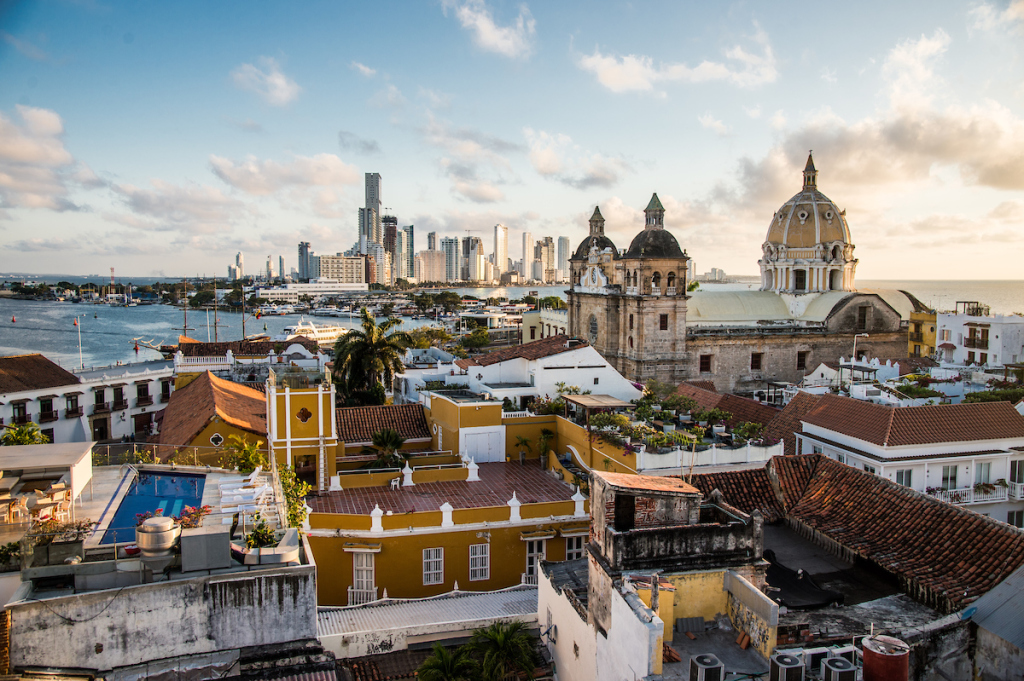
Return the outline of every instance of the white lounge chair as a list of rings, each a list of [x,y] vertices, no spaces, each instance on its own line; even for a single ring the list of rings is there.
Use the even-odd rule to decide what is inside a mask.
[[[222,478],[219,482],[220,488],[235,486],[254,486],[260,478],[262,471],[262,467],[258,467],[246,476],[233,476]]]
[[[240,493],[237,491],[223,491],[221,497],[221,504],[234,502],[245,503],[251,502],[269,495],[273,497],[273,489],[269,486],[263,486],[245,493]]]

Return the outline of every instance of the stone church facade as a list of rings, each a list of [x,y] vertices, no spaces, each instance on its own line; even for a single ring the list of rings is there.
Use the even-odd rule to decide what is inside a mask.
[[[766,388],[767,382],[798,382],[818,363],[851,356],[855,337],[859,356],[906,357],[909,314],[924,308],[912,295],[899,291],[859,291],[854,288],[856,261],[845,213],[817,189],[817,172],[809,156],[802,189],[775,213],[762,249],[760,291],[685,291],[691,278],[688,256],[664,225],[665,210],[655,193],[646,209],[644,228],[623,252],[604,234],[605,220],[597,207],[590,221],[590,232],[570,259],[569,334],[589,341],[620,373],[638,382],[654,379],[677,384],[685,380],[712,380],[719,391],[750,393]]]

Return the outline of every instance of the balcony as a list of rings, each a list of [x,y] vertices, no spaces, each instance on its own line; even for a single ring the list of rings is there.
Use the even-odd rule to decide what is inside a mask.
[[[80,405],[72,408],[67,408],[65,411],[65,418],[70,418],[79,417],[83,415],[83,409]]]
[[[110,407],[110,403],[106,402],[96,402],[93,407],[92,414],[96,415],[97,414],[109,413],[111,411]]]
[[[666,291],[666,295],[669,296],[675,296],[676,294],[677,288],[673,286],[669,287],[667,287]]]
[[[372,602],[378,600],[377,591],[376,587],[368,589],[359,589],[352,587],[348,587],[348,605],[360,605]]]
[[[148,395],[137,397],[136,403],[138,407],[149,406],[153,404],[153,396]]]
[[[116,411],[127,410],[129,407],[128,401],[125,399],[114,401],[112,409]]]
[[[989,345],[988,338],[971,337],[967,337],[964,342],[965,347],[976,349],[988,349]]]
[[[166,394],[161,394],[161,398],[160,399],[161,403],[165,403],[169,402],[170,398],[170,393],[164,393]]]
[[[526,573],[521,573],[521,584],[534,586],[538,586],[538,575],[536,574],[531,575]]]
[[[988,503],[1008,500],[1008,488],[996,485],[992,491],[976,491],[974,487],[945,490],[941,490],[934,492],[934,496],[939,499],[946,502],[961,505],[966,505],[980,503]]]
[[[41,411],[39,417],[39,422],[41,423],[57,421],[59,417],[59,412],[56,410],[51,410],[49,411]]]
[[[915,342],[923,342],[923,333],[919,332],[910,332],[909,335],[909,340]]]
[[[12,423],[20,425],[26,424],[32,421],[31,414],[27,413],[22,414],[16,414],[12,416]]]
[[[638,295],[638,287],[634,286],[627,286],[626,289],[626,294],[629,295]]]
[[[1011,499],[1024,500],[1024,483],[1016,482],[1010,482],[1008,489],[1009,496]]]

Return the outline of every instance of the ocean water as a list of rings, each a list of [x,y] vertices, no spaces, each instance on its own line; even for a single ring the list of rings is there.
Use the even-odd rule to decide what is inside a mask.
[[[109,366],[117,363],[159,359],[160,353],[142,347],[135,353],[133,338],[157,343],[175,343],[183,323],[182,310],[171,306],[157,305],[128,308],[103,305],[14,300],[0,297],[0,355],[40,352],[67,368],[79,367],[79,332],[72,322],[80,315],[82,360],[85,366]],[[1024,281],[915,281],[857,280],[860,289],[882,288],[909,291],[927,305],[939,310],[953,310],[957,301],[977,301],[990,305],[993,314],[1024,313]],[[565,298],[566,285],[541,287],[458,288],[456,292],[483,298],[494,296],[516,299],[536,290],[541,297],[554,295]],[[265,331],[272,336],[300,319],[298,315],[246,319],[246,335]],[[190,311],[188,316],[189,336],[199,340],[213,340],[214,313]],[[221,340],[236,340],[242,337],[241,314],[220,311],[217,337]],[[746,279],[736,283],[703,285],[706,290],[757,288],[756,280]],[[306,317],[320,323],[332,322],[351,328],[358,326],[358,319]],[[404,328],[432,324],[431,320],[404,320]]]

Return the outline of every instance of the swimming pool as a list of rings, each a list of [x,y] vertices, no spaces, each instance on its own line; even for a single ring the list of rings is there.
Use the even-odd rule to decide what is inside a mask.
[[[137,477],[132,483],[108,526],[100,543],[104,544],[130,542],[135,540],[136,515],[148,512],[162,511],[162,516],[179,516],[184,506],[200,506],[205,485],[205,474],[170,473],[162,471],[152,471],[140,470]]]

